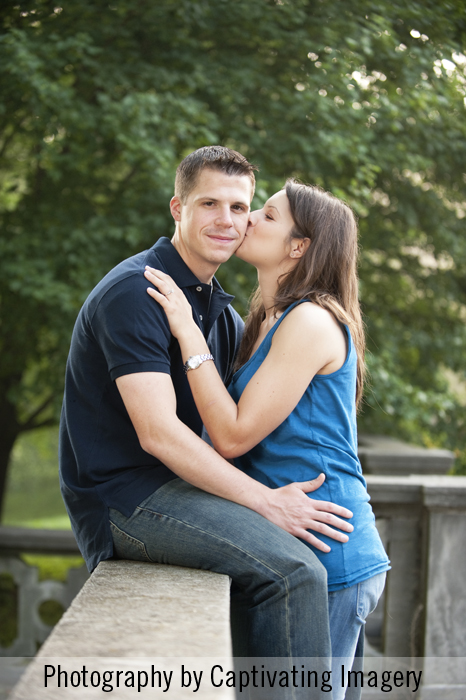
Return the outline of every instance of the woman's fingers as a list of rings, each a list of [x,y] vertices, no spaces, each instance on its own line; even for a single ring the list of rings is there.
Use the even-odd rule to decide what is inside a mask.
[[[162,294],[167,297],[176,291],[180,291],[177,285],[169,275],[146,265],[144,273],[145,277],[153,284],[157,287]]]
[[[167,303],[167,297],[152,287],[148,287],[146,290],[148,294],[160,304],[164,307],[164,303]]]
[[[176,284],[170,276],[156,269],[146,266],[144,273],[145,277],[154,287],[147,287],[147,293],[163,307],[169,323],[171,332],[179,341],[182,334],[192,330],[193,319],[192,308],[187,299],[184,293]]]

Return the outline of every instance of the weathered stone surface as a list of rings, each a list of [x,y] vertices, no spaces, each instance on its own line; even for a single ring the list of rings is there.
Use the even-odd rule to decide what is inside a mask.
[[[465,700],[466,696],[466,657],[439,657],[429,657],[424,659],[423,669],[424,681],[421,696],[421,700]]]
[[[401,476],[368,474],[365,478],[373,506],[388,502],[393,505],[408,504],[417,504],[421,506],[449,508],[466,507],[466,477],[462,476],[432,475],[412,474]]]
[[[166,659],[162,668],[167,671],[170,665],[178,675],[185,659],[197,659],[197,668],[201,668],[207,658],[231,658],[231,648],[229,622],[229,580],[227,576],[186,568],[128,561],[109,561],[101,563],[85,585],[46,642],[11,696],[11,700],[39,700],[57,697],[78,699],[97,696],[94,689],[61,688],[55,696],[50,688],[44,688],[44,663],[67,665],[72,671],[83,667],[83,659],[88,659],[89,669],[102,672],[110,668],[109,664],[128,670],[146,670],[154,664],[160,670],[160,659]],[[215,698],[232,697],[230,688],[222,690],[211,688]],[[169,696],[182,698],[192,696],[193,687]],[[124,689],[112,692],[112,697],[135,697]],[[201,697],[211,698],[206,684],[206,693]],[[179,662],[172,660],[178,656]]]
[[[130,561],[108,561],[101,563],[61,620],[55,634],[51,635],[41,650],[42,656],[136,656],[152,656],[214,656],[221,646],[225,653],[230,652],[229,612],[229,577],[199,570]]]
[[[466,527],[466,501],[463,513],[431,512],[429,522],[429,549],[427,579],[425,650],[426,656],[453,657],[466,655],[466,543],[465,539]]]
[[[385,656],[424,656],[422,700],[464,700],[466,696],[466,547],[465,543],[466,521],[466,477],[422,475],[396,476],[367,475],[366,480],[376,518],[383,519],[388,552],[392,562],[392,569],[388,575],[385,596],[385,610],[382,646]],[[379,697],[365,693],[362,700]]]
[[[358,452],[364,473],[385,475],[432,474],[446,474],[451,467],[455,458],[452,452],[442,449],[428,449],[402,442],[390,437],[373,435],[360,435]]]

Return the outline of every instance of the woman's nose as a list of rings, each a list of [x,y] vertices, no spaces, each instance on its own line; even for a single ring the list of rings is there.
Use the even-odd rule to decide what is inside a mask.
[[[250,212],[249,216],[248,225],[251,226],[255,226],[258,220],[258,216],[259,212],[257,209],[256,211]]]

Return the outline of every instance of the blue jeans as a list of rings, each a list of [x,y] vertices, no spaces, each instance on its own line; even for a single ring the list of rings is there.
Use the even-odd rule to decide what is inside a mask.
[[[347,671],[362,671],[362,664],[357,661],[363,657],[364,627],[367,616],[374,610],[383,591],[385,583],[386,573],[385,571],[351,587],[328,593],[329,607],[329,616],[332,652],[333,700],[343,700],[345,696],[345,691],[348,681]],[[360,697],[360,691],[354,688],[347,691],[347,697],[355,700]],[[341,665],[345,667],[342,684]],[[353,675],[352,679],[353,687],[355,682]],[[356,656],[356,664],[352,665]]]
[[[238,609],[242,610],[244,624],[235,626],[233,645],[235,656],[262,657],[330,657],[326,570],[308,547],[297,539],[252,510],[202,491],[180,479],[175,479],[164,485],[140,504],[129,518],[114,509],[108,510],[116,557],[204,569],[229,575],[233,581],[234,595],[240,602]]]

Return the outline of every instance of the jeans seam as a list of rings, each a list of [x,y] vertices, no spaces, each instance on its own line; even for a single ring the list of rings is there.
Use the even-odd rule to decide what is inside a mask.
[[[356,611],[356,617],[361,620],[363,619],[362,616],[362,612],[360,609],[361,599],[360,601],[361,595],[361,583],[357,583],[357,590]]]
[[[139,543],[141,551],[143,552],[147,559],[149,563],[154,563],[154,562],[149,555],[147,551],[145,543],[140,540],[132,535],[123,530],[115,523],[111,520],[109,520],[110,524],[110,527],[114,527],[120,533],[129,541],[134,543],[135,542]]]
[[[136,510],[146,511],[146,512],[168,518],[185,526],[200,532],[211,537],[217,538],[220,542],[224,542],[238,551],[264,566],[264,568],[274,573],[281,579],[286,580],[287,577],[282,575],[282,574],[252,554],[226,539],[217,535],[204,530],[200,527],[184,521],[176,517],[138,506]],[[287,588],[287,600],[288,598],[288,586]]]

